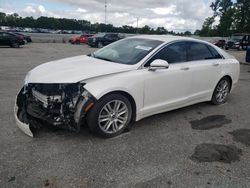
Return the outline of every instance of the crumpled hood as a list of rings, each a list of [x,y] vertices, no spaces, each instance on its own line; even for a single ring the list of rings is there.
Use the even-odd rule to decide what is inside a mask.
[[[115,63],[110,62],[98,59],[84,55],[78,56],[64,59],[50,62],[40,65],[30,71],[27,75],[25,79],[25,84],[30,83],[75,83],[83,80],[100,76],[105,75],[116,73],[132,70],[135,68],[130,65],[126,65]]]

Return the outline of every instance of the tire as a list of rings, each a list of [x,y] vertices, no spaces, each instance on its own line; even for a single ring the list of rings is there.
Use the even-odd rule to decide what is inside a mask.
[[[15,42],[14,41],[11,45],[12,48],[19,48],[20,47],[19,43]]]
[[[87,115],[87,122],[88,126],[91,131],[92,132],[97,134],[103,137],[109,138],[114,137],[122,133],[128,126],[131,120],[132,114],[132,108],[131,104],[128,99],[124,96],[119,94],[110,94],[105,96],[98,101],[97,102]],[[117,108],[117,110],[114,109]]]
[[[231,87],[231,83],[229,79],[230,78],[225,77],[221,79],[216,86],[214,92],[213,91],[212,101],[211,99],[212,104],[217,105],[219,105],[225,103],[228,95],[230,93]]]
[[[229,50],[229,48],[227,47],[224,48],[227,50]]]
[[[103,43],[102,42],[98,42],[97,46],[98,48],[102,48],[103,47]]]
[[[80,41],[76,41],[75,44],[79,45],[80,43]]]

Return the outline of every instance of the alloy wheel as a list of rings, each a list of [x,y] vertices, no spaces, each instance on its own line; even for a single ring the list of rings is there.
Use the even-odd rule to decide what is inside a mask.
[[[227,80],[223,79],[224,80],[221,80],[217,86],[215,95],[217,102],[221,103],[224,102],[229,93],[230,87],[230,85]]]
[[[104,133],[108,134],[112,134],[116,133],[122,129],[126,124],[128,119],[128,116],[129,114],[127,105],[122,101],[120,100],[113,100],[104,105],[99,114],[98,119],[98,124],[100,128]]]

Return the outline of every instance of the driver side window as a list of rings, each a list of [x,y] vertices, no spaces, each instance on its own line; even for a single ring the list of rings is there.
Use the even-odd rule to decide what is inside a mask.
[[[146,67],[150,66],[151,62],[152,62],[157,59],[165,60],[166,61],[170,64],[177,63],[185,62],[187,61],[187,57],[186,44],[185,42],[178,42],[171,44],[165,47],[152,57],[145,65],[145,67]]]

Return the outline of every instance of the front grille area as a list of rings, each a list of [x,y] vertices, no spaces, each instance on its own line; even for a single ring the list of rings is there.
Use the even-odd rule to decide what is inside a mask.
[[[42,94],[50,96],[55,95],[60,95],[62,91],[61,90],[60,84],[29,84],[29,88],[31,88],[35,90],[36,91],[40,92]]]

